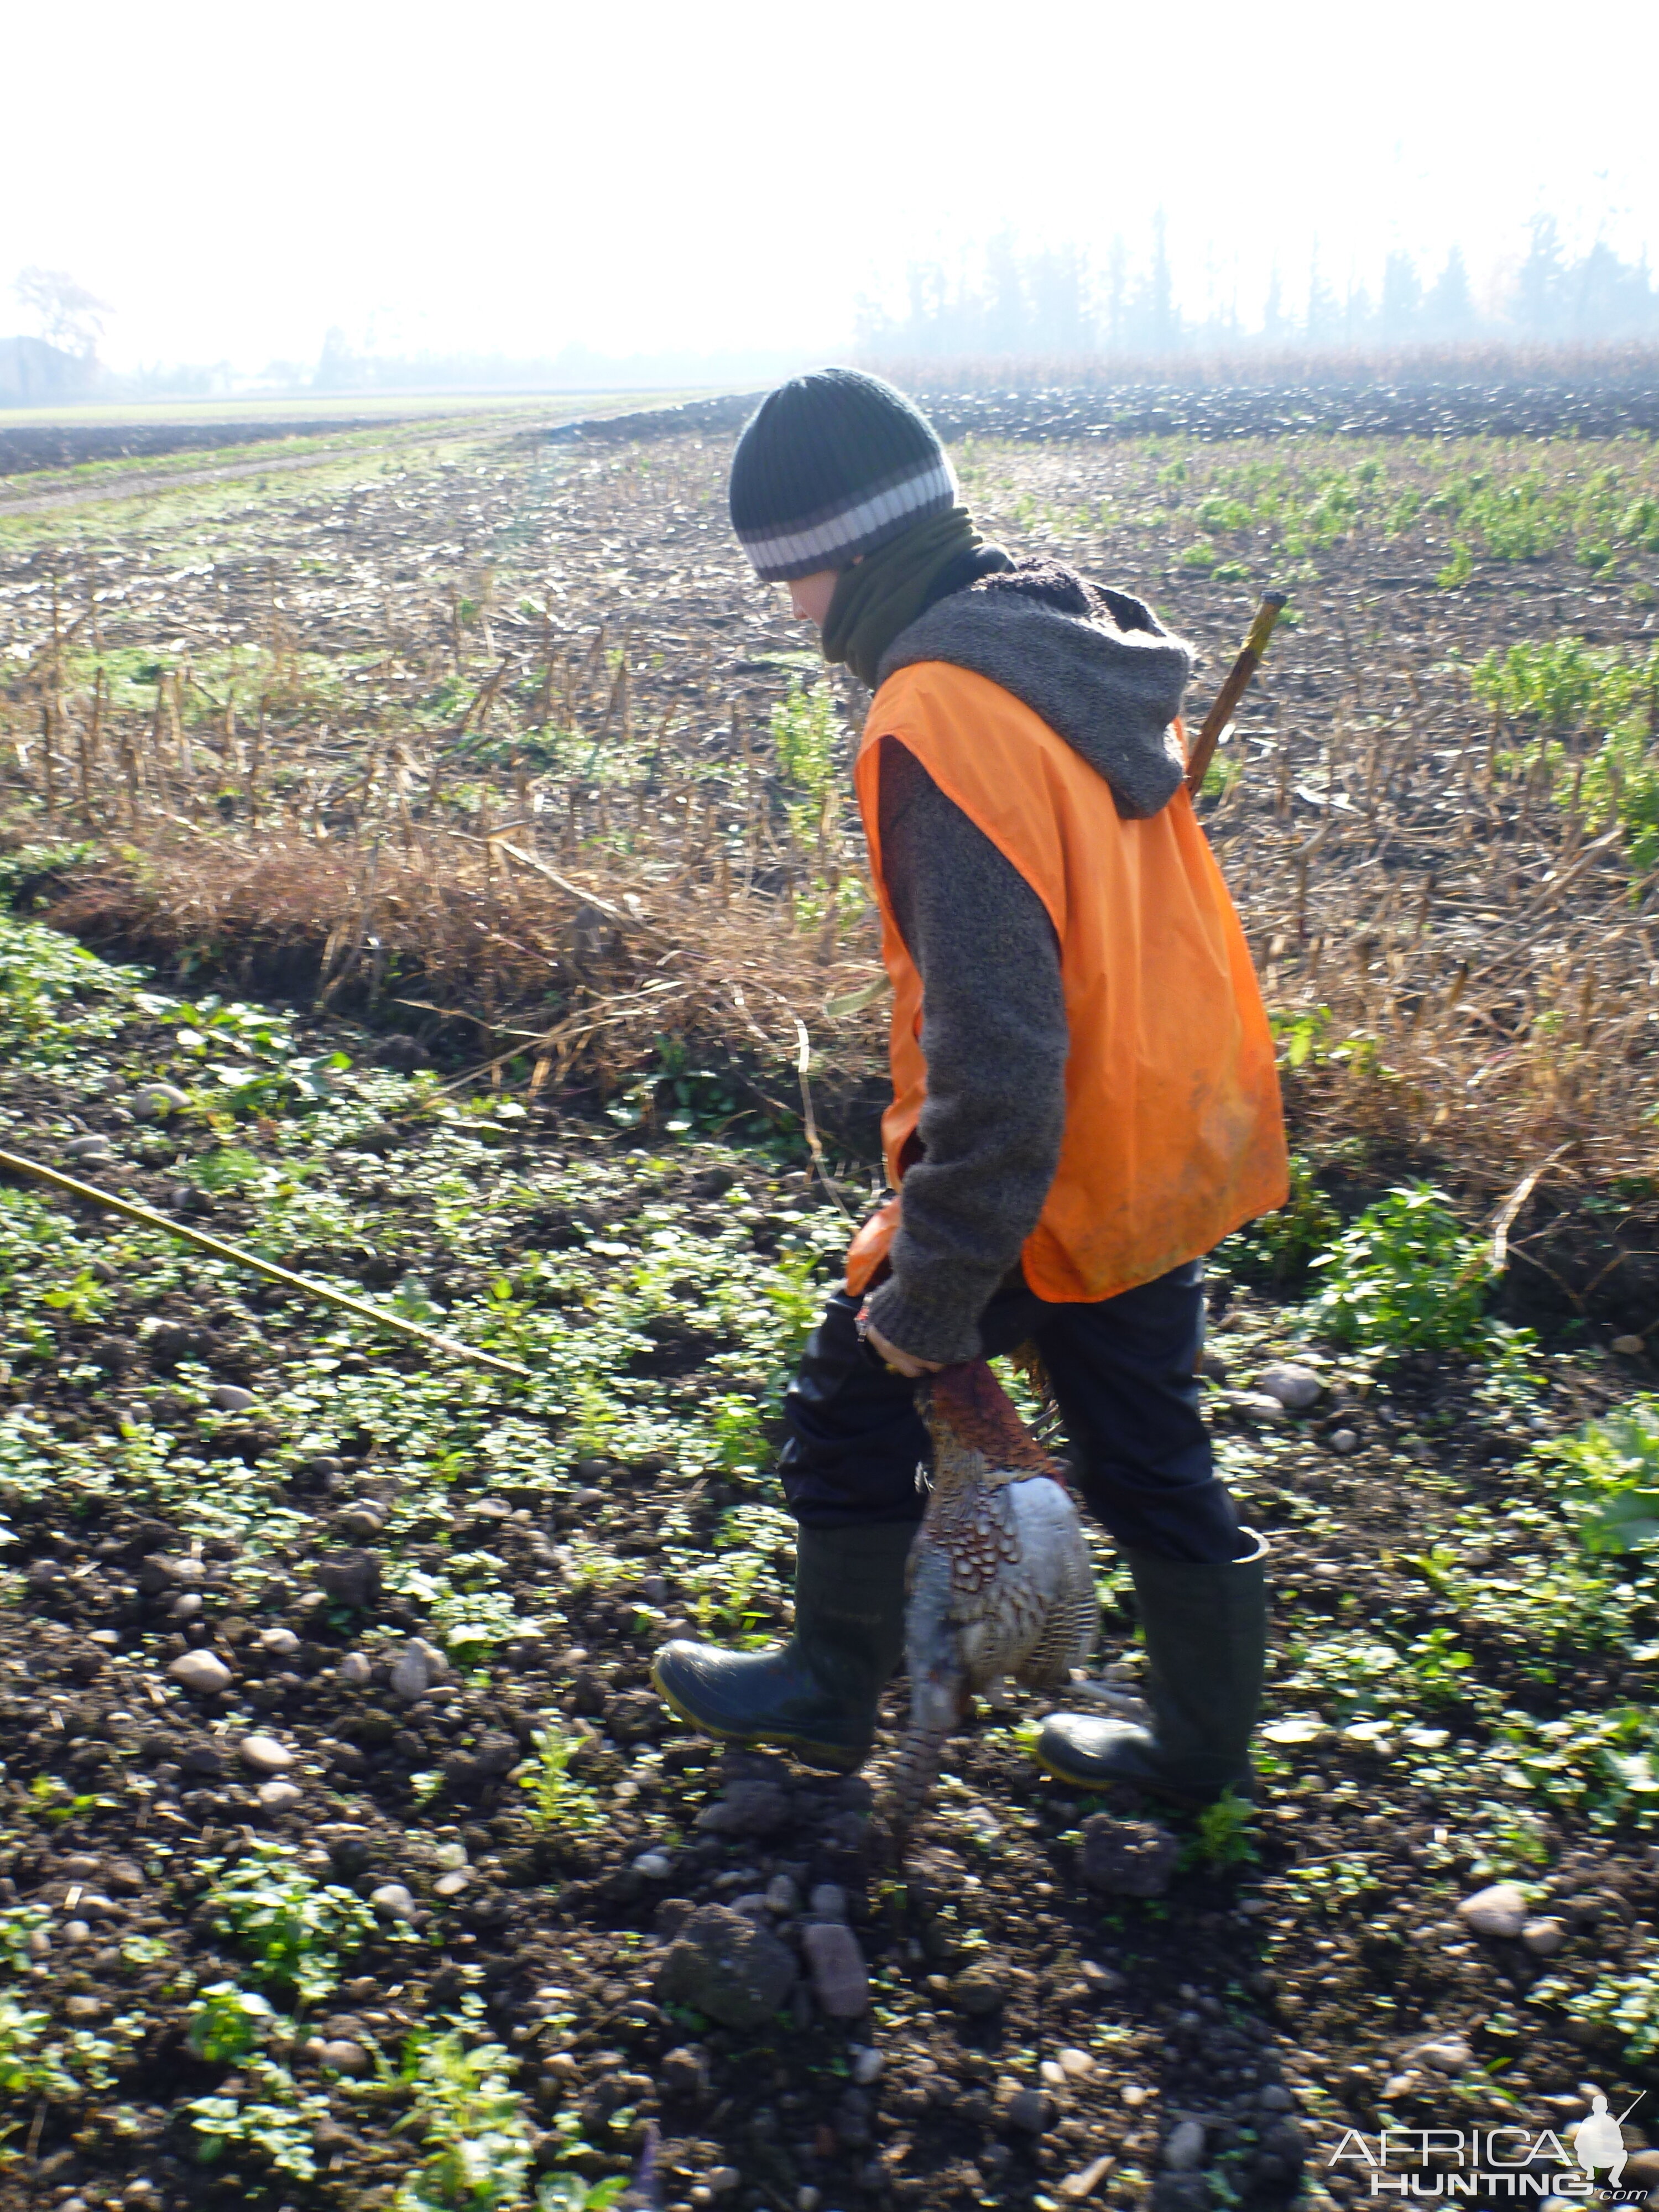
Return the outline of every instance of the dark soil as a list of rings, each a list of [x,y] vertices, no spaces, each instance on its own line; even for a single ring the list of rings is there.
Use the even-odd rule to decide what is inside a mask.
[[[1405,357],[1364,366],[1333,360],[1324,368],[1306,359],[1290,370],[1265,364],[1255,374],[1225,363],[1158,376],[1126,368],[1120,379],[1080,380],[1024,379],[1018,389],[999,389],[995,364],[986,363],[961,387],[951,381],[951,364],[903,363],[900,380],[922,392],[930,417],[945,434],[1022,439],[1110,439],[1180,434],[1202,440],[1318,434],[1370,436],[1612,436],[1659,428],[1659,364],[1651,352],[1632,348],[1600,370],[1535,359],[1498,367],[1490,362],[1413,362]]]
[[[1226,372],[1152,380],[1127,370],[1121,380],[995,389],[957,389],[948,369],[915,361],[894,371],[921,393],[930,418],[943,436],[1031,440],[1115,440],[1180,434],[1204,440],[1269,437],[1315,433],[1360,436],[1614,437],[1659,429],[1659,368],[1619,375],[1479,374],[1453,368],[1350,374],[1230,380]],[[705,436],[740,428],[762,395],[752,393],[562,426],[546,435],[553,441],[599,445],[649,442],[689,431]]]
[[[0,1908],[23,1933],[14,1990],[63,2037],[101,2036],[108,2084],[17,2100],[4,2204],[386,2206],[422,2154],[398,2076],[334,2070],[323,2045],[398,2054],[443,2014],[517,2058],[516,2106],[537,2166],[568,2174],[631,2173],[654,2123],[665,2206],[1034,2204],[1098,2202],[1279,2206],[1310,2184],[1352,2193],[1324,2164],[1345,2125],[1563,2124],[1587,2074],[1624,2104],[1655,2075],[1568,2008],[1612,1972],[1648,1975],[1659,1890],[1639,1798],[1607,1796],[1593,1759],[1572,1766],[1573,1731],[1651,1699],[1644,1592],[1572,1568],[1551,1477],[1528,1449],[1606,1405],[1620,1370],[1588,1352],[1544,1357],[1532,1396],[1494,1399],[1481,1368],[1422,1355],[1382,1371],[1337,1361],[1310,1417],[1262,1429],[1220,1392],[1291,1345],[1295,1310],[1217,1277],[1217,1431],[1233,1480],[1273,1543],[1279,1616],[1261,1811],[1233,1838],[1135,1802],[1084,1802],[1042,1779],[994,1715],[961,1743],[902,1881],[870,1844],[867,1784],[715,1750],[678,1726],[647,1689],[650,1649],[690,1623],[696,1571],[731,1511],[773,1497],[763,1470],[684,1468],[672,1454],[586,1455],[546,1395],[477,1370],[451,1370],[448,1458],[409,1431],[375,1381],[443,1389],[416,1355],[234,1274],[159,1286],[154,1266],[37,1196],[1,1193],[11,1235],[58,1222],[73,1239],[40,1262],[104,1293],[96,1316],[36,1303],[8,1329],[11,1599],[0,1613],[4,1852]],[[325,1130],[270,1114],[234,1134],[252,1160],[311,1159],[362,1224],[346,1278],[372,1287],[419,1251],[463,1336],[484,1334],[490,1276],[539,1250],[564,1267],[556,1293],[594,1312],[653,1220],[711,1238],[720,1208],[745,1226],[758,1267],[787,1236],[839,1237],[770,1160],[697,1146],[679,1164],[548,1116],[493,1146],[383,1116],[400,1091],[349,1030],[318,1039],[361,1055]],[[414,1899],[411,1930],[386,1917],[309,2008],[266,1978],[294,2039],[281,2045],[317,2172],[277,2172],[251,2146],[204,2166],[194,2100],[252,2097],[246,2068],[195,2054],[191,2005],[210,1986],[260,1986],[254,1951],[216,1924],[210,1887],[265,1839],[360,1898],[400,1882]],[[64,1060],[35,1040],[3,1092],[7,1145],[54,1159],[103,1136],[113,1156],[84,1173],[270,1249],[273,1201],[204,1187],[201,1164],[227,1141],[196,1115],[144,1138],[125,1106],[138,1072],[180,1073],[173,1022],[94,969],[55,1018]],[[868,2014],[829,2018],[800,1979],[778,2016],[739,2032],[665,1999],[662,1962],[695,1906],[734,1903],[793,1949],[836,1884],[873,1981]],[[479,1648],[423,1698],[399,1697],[387,1671],[413,1636],[445,1637],[417,1580],[464,1553],[527,1629]],[[1085,1822],[1157,1817],[1184,1846],[1173,1885],[1151,1899],[1101,1895],[1080,1879]],[[698,1318],[696,1282],[639,1342],[635,1368],[696,1402],[738,1339]],[[1562,1922],[1565,1948],[1548,1960],[1459,1928],[1458,1897],[1506,1873]],[[583,1736],[571,1771],[599,1825],[544,1818],[515,1777],[546,1725]],[[214,1534],[170,1466],[195,1451],[202,1483],[250,1501],[247,1541]],[[1542,1790],[1505,1761],[1505,1731],[1563,1723],[1565,1775]],[[486,1441],[529,1412],[545,1448],[519,1475],[489,1477]],[[580,1169],[617,1194],[604,1216],[541,1197]],[[293,1799],[275,1806],[240,1744],[275,1736]],[[1558,1566],[1548,1592],[1509,1576],[1498,1528]],[[190,1650],[218,1656],[228,1686],[198,1696],[167,1672]],[[758,1632],[787,1621],[775,1559],[749,1601]],[[1158,2179],[1164,2148],[1188,2120],[1201,2135],[1199,2167]],[[1127,1618],[1115,1610],[1106,1645],[1134,1665]],[[1459,1676],[1421,1659],[1450,1645],[1468,1656]]]

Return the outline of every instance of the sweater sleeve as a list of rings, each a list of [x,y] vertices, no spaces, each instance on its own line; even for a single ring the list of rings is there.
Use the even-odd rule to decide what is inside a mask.
[[[890,1341],[915,1357],[950,1363],[979,1353],[978,1318],[1037,1221],[1058,1164],[1065,1119],[1064,1079],[1069,1041],[1056,936],[1042,902],[1012,865],[933,781],[906,747],[888,738],[880,752],[880,830],[884,875],[900,930],[921,977],[927,1093],[918,1128],[922,1156],[904,1172],[902,1223],[890,1255],[892,1275],[870,1299],[871,1320]]]

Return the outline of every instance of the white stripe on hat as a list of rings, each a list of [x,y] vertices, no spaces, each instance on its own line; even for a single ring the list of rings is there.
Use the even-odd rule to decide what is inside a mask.
[[[752,563],[759,571],[795,566],[820,556],[828,567],[884,524],[905,519],[941,498],[955,502],[959,487],[948,456],[941,455],[911,477],[806,530],[766,535],[742,533],[742,543]]]

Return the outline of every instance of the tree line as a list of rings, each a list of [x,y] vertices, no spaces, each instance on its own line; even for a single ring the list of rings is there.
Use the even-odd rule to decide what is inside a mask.
[[[1121,235],[1099,252],[1077,243],[1031,250],[1006,232],[951,268],[939,260],[911,264],[901,300],[862,300],[856,333],[861,353],[890,356],[1145,355],[1228,352],[1256,345],[1325,349],[1458,344],[1487,339],[1562,345],[1659,337],[1659,290],[1643,256],[1626,260],[1602,239],[1579,254],[1566,250],[1554,219],[1540,215],[1530,222],[1527,251],[1510,272],[1476,289],[1463,248],[1454,244],[1439,266],[1430,270],[1403,250],[1387,254],[1376,285],[1333,280],[1316,252],[1294,283],[1274,269],[1258,313],[1247,319],[1236,293],[1221,297],[1212,277],[1203,312],[1192,313],[1173,264],[1163,215],[1154,218],[1150,252],[1137,262]]]

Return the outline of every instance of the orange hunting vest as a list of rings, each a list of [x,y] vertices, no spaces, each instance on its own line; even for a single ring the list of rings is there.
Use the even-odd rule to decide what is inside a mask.
[[[908,748],[936,784],[1002,852],[1042,901],[1057,935],[1070,1037],[1063,1139],[1055,1179],[1021,1255],[1026,1282],[1045,1300],[1096,1301],[1148,1281],[1207,1251],[1243,1222],[1283,1204],[1289,1187],[1273,1046],[1242,927],[1184,788],[1150,820],[1121,819],[1105,780],[1031,709],[984,676],[934,661],[902,668],[879,687],[866,725],[855,775],[883,927],[883,957],[895,991],[890,1044],[893,1100],[882,1121],[888,1179],[896,1190],[926,1096],[921,980],[903,942],[885,886],[879,835],[878,741],[890,736]],[[896,1197],[861,1229],[848,1256],[847,1288],[861,1293],[887,1252],[899,1223]]]

